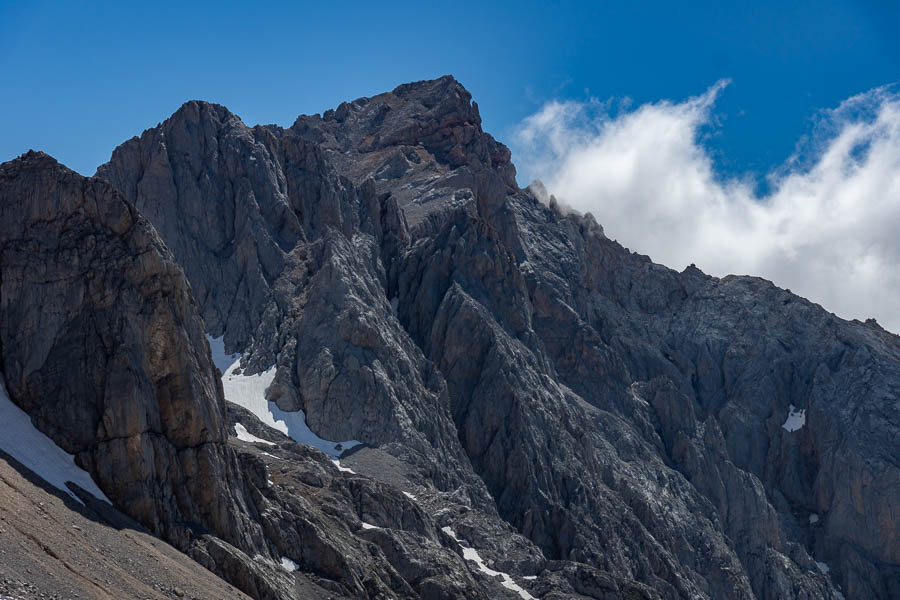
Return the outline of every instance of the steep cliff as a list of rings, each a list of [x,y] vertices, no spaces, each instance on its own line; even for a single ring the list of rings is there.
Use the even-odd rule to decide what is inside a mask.
[[[692,268],[678,274],[610,241],[590,215],[564,214],[517,187],[508,150],[482,131],[477,105],[452,76],[345,103],[321,116],[301,116],[290,128],[245,126],[223,107],[190,101],[168,120],[119,147],[97,174],[107,179],[152,220],[191,280],[210,335],[224,334],[228,350],[241,352],[246,373],[278,367],[268,396],[283,410],[303,410],[311,429],[326,439],[358,439],[367,445],[343,462],[384,478],[376,449],[407,467],[421,497],[438,502],[443,522],[508,572],[538,576],[524,584],[534,596],[573,593],[598,597],[636,581],[658,597],[803,598],[888,598],[900,593],[897,442],[900,341],[874,324],[849,323],[761,279],[709,277]],[[585,581],[610,581],[607,591]]]
[[[226,443],[221,390],[204,343],[203,322],[195,310],[189,289],[180,269],[151,225],[117,192],[104,181],[83,178],[40,153],[30,153],[0,168],[0,347],[3,374],[11,397],[30,415],[35,423],[92,474],[109,497],[149,528],[168,537],[184,539],[183,523],[203,521],[222,531],[237,529],[237,523],[217,509],[216,496],[228,495],[232,467],[221,452]]]
[[[166,121],[119,146],[95,178],[85,179],[35,152],[0,167],[0,364],[11,399],[88,472],[117,507],[250,595],[262,598],[338,597],[743,598],[892,598],[900,595],[900,402],[900,338],[871,323],[847,322],[759,278],[712,278],[691,267],[678,274],[611,241],[590,215],[565,214],[517,186],[508,150],[483,131],[477,105],[451,76],[348,102],[320,116],[300,116],[291,127],[247,126],[222,106],[190,101]],[[224,349],[241,355],[221,383],[204,336],[224,337]],[[362,441],[333,462],[342,449],[320,439]],[[251,382],[259,397],[240,396]],[[257,408],[254,415],[225,400]]]
[[[120,193],[103,180],[82,178],[44,154],[31,152],[0,167],[0,365],[9,397],[30,416],[34,425],[74,458],[118,508],[254,598],[374,597],[487,597],[491,586],[475,580],[466,567],[457,542],[442,531],[438,523],[396,488],[339,468],[320,452],[284,438],[248,444],[232,436],[242,427],[262,427],[250,417],[228,415],[223,398],[223,388],[204,335],[204,324],[182,271],[150,223]],[[373,519],[379,526],[363,527],[361,518]]]

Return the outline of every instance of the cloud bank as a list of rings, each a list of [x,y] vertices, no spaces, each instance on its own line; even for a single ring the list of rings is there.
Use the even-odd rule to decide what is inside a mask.
[[[768,191],[761,196],[751,181],[721,178],[703,144],[704,133],[715,125],[714,101],[728,81],[720,81],[701,95],[679,103],[662,101],[633,108],[626,102],[549,102],[518,126],[512,147],[521,172],[543,181],[549,191],[576,210],[593,213],[610,237],[679,271],[691,262],[712,275],[745,274],[762,276],[820,304],[843,318],[875,318],[887,329],[900,333],[900,96],[888,88],[878,88],[848,99],[819,117],[815,134],[796,155],[767,176]]]

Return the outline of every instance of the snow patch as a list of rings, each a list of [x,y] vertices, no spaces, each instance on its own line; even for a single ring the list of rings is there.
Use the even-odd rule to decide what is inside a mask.
[[[536,580],[538,576],[534,575],[530,575],[532,576],[523,576],[523,579],[526,580]]]
[[[806,409],[796,409],[792,403],[789,407],[789,413],[785,422],[783,423],[782,428],[789,432],[793,432],[802,428],[806,423]]]
[[[537,600],[523,588],[514,582],[510,576],[506,573],[494,570],[487,567],[477,551],[473,548],[464,546],[451,527],[446,526],[441,529],[463,547],[463,558],[476,563],[480,571],[491,577],[501,576],[501,585],[515,592],[524,600]]]
[[[826,563],[818,561],[816,561],[816,564],[818,568],[823,574],[827,574],[830,572],[830,568]]]
[[[332,459],[332,463],[337,467],[340,472],[347,472],[353,474],[357,474],[350,468],[341,466],[340,461],[336,459]]]
[[[276,371],[274,366],[266,371],[251,375],[234,373],[240,364],[234,361],[227,369],[222,377],[225,399],[250,411],[265,424],[278,430],[300,443],[312,446],[327,454],[331,459],[337,459],[343,451],[361,443],[354,440],[335,442],[324,440],[311,431],[307,425],[303,411],[289,412],[283,411],[273,402],[266,401],[266,391],[273,381]]]
[[[224,335],[218,338],[214,338],[208,334],[205,334],[210,347],[211,357],[215,366],[223,373],[240,358],[240,354],[226,354],[224,344]]]
[[[255,436],[249,433],[245,427],[239,423],[234,426],[238,440],[254,443],[260,443],[268,445],[277,445],[274,443],[269,441]]]
[[[417,501],[417,497],[409,492],[403,491],[402,493],[407,497],[412,500],[415,501]]]
[[[362,522],[362,528],[365,529],[379,529],[380,527],[370,524],[366,522]]]
[[[58,446],[48,437],[35,428],[29,416],[9,398],[0,372],[0,429],[0,448],[54,487],[68,494],[79,503],[84,503],[66,486],[66,482],[73,482],[99,499],[112,503],[99,488],[88,473],[76,465],[73,457]]]
[[[818,514],[812,513],[809,516],[809,524],[814,524],[818,523],[820,519]]]
[[[299,565],[290,559],[286,557],[282,556],[281,559],[281,564],[282,568],[289,572],[293,572],[299,570]]]

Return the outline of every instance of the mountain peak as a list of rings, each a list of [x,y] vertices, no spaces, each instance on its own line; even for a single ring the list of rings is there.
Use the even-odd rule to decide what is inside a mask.
[[[48,168],[59,167],[68,170],[53,157],[45,152],[31,149],[16,158],[0,165],[0,169],[5,173],[12,172],[31,171],[40,170]]]
[[[340,171],[359,183],[367,179],[399,181],[425,174],[445,174],[462,168],[467,178],[490,173],[489,179],[496,181],[500,189],[516,189],[515,174],[509,149],[483,130],[479,109],[468,90],[450,74],[439,78],[403,84],[388,92],[343,103],[319,116],[300,116],[292,126],[292,130],[331,151]],[[468,187],[474,189],[478,185],[473,181]]]
[[[222,105],[187,101],[171,119],[122,145],[99,171],[111,186],[48,172],[0,181],[0,349],[12,399],[59,429],[54,438],[71,452],[98,447],[87,466],[113,501],[255,597],[296,600],[304,577],[349,598],[491,598],[516,590],[520,597],[753,598],[888,598],[897,586],[900,544],[896,536],[900,342],[868,324],[847,323],[757,277],[707,277],[692,267],[679,274],[610,240],[590,215],[566,215],[538,184],[519,190],[507,149],[484,131],[472,96],[454,77],[446,76],[345,103],[323,115],[300,117],[291,128],[246,127]],[[121,236],[114,187],[157,229],[141,224]],[[146,434],[165,445],[150,460],[119,440]],[[208,466],[178,457],[204,442],[203,430],[215,433]],[[122,464],[135,465],[132,482],[144,495],[128,496],[119,476]],[[181,534],[181,521],[211,531],[205,546]],[[209,349],[230,356],[224,374],[215,372]],[[35,152],[21,161],[50,164],[50,158]],[[143,464],[162,465],[160,473],[139,471]],[[81,432],[83,444],[73,446],[70,430]],[[179,285],[158,286],[160,272]]]
[[[395,96],[410,101],[417,101],[430,108],[442,103],[463,105],[467,106],[471,103],[472,95],[462,84],[451,75],[445,75],[440,78],[407,83],[398,86],[390,93]],[[480,117],[477,122],[480,124]]]
[[[186,101],[171,115],[167,121],[180,118],[189,121],[198,121],[206,118],[210,118],[220,122],[227,122],[233,119],[240,121],[239,117],[229,110],[226,106],[216,103],[196,99]]]
[[[327,110],[322,116],[322,120],[342,123],[355,114],[360,113],[364,116],[374,114],[379,126],[382,122],[381,117],[385,115],[387,110],[402,111],[416,119],[439,119],[443,116],[452,115],[454,120],[471,124],[480,128],[481,120],[477,105],[473,102],[471,93],[451,75],[446,75],[436,79],[416,81],[399,85],[391,91],[342,103],[335,109]],[[310,119],[306,115],[301,115],[295,123]]]

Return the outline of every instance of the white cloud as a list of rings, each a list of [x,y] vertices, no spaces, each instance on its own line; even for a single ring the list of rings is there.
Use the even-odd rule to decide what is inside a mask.
[[[732,273],[759,275],[819,303],[844,318],[876,318],[885,328],[900,332],[900,119],[900,96],[884,87],[851,98],[821,116],[817,136],[805,149],[768,176],[770,192],[760,197],[748,181],[721,178],[702,142],[703,130],[714,124],[713,103],[728,81],[720,81],[700,96],[678,103],[663,101],[633,108],[598,102],[551,102],[521,123],[515,135],[514,153],[521,172],[543,181],[550,192],[577,210],[593,213],[610,237],[677,270],[691,263],[716,276]]]

